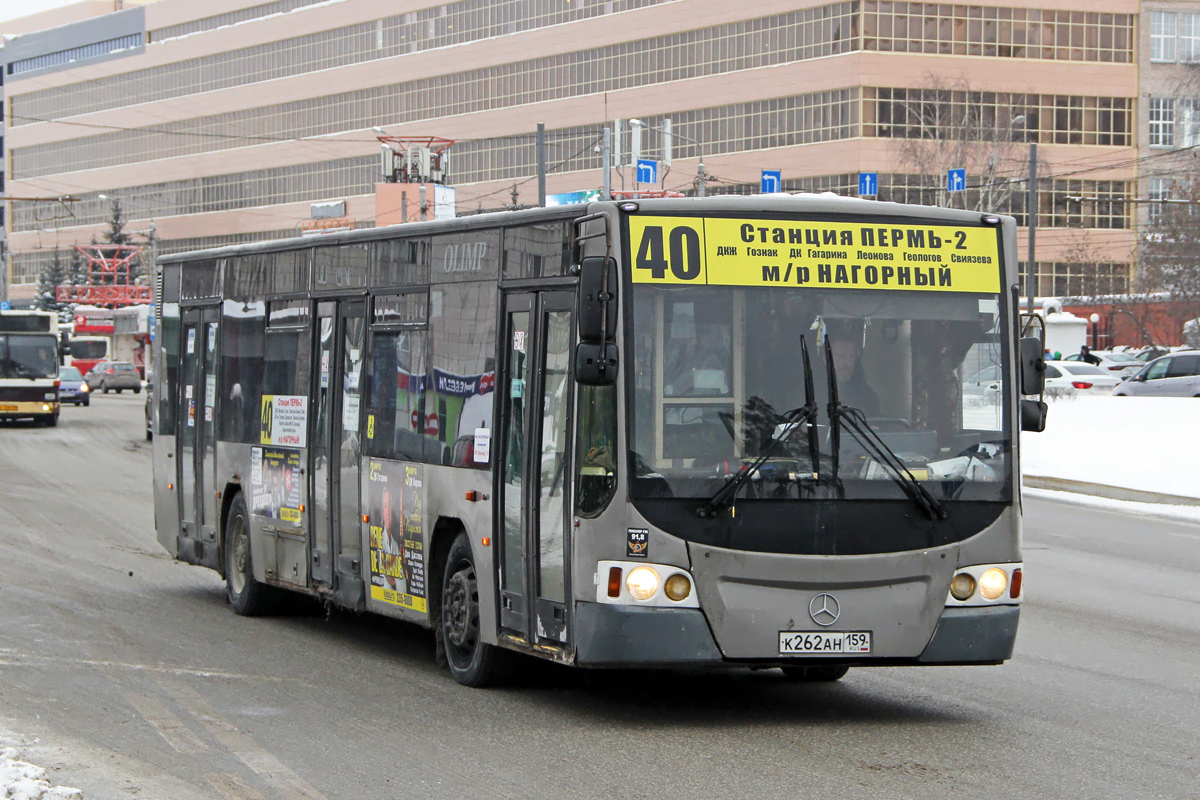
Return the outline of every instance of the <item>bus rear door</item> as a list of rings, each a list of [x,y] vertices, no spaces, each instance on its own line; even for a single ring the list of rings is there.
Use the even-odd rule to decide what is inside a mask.
[[[177,451],[177,462],[181,520],[178,548],[179,559],[217,569],[220,565],[220,550],[218,545],[219,503],[217,499],[215,445],[217,359],[219,308],[185,310],[182,315],[183,371],[181,382]]]
[[[499,436],[502,450],[497,461],[498,496],[496,529],[500,539],[500,628],[530,644],[565,648],[569,642],[567,603],[569,499],[569,438],[573,380],[570,371],[573,325],[574,294],[567,291],[507,294],[505,305],[504,352]]]
[[[363,580],[362,527],[360,501],[361,441],[359,432],[361,381],[366,329],[365,302],[361,300],[319,301],[316,318],[317,341],[312,396],[315,404],[309,460],[311,511],[310,516],[310,574],[315,586],[331,591],[337,604],[358,609],[365,608],[365,584]]]

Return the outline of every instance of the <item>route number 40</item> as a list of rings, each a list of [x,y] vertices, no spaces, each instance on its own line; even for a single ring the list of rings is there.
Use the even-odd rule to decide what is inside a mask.
[[[639,248],[636,258],[636,268],[650,270],[653,280],[661,280],[667,277],[668,268],[677,280],[690,281],[700,276],[702,264],[699,232],[693,228],[685,226],[678,226],[671,229],[667,239],[666,255],[664,255],[664,239],[662,226],[646,226],[643,231]]]

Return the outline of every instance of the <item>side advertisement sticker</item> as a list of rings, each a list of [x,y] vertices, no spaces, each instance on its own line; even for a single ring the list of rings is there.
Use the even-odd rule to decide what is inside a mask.
[[[302,448],[306,446],[307,419],[307,406],[308,398],[304,396],[276,395],[262,395],[260,444]]]
[[[294,523],[299,526],[301,520],[301,488],[302,482],[301,457],[298,451],[256,447],[252,449],[251,470],[251,510],[253,514]]]
[[[630,216],[629,220],[633,283],[744,286],[771,286],[985,293],[999,292],[1001,266],[996,228],[896,223],[864,223],[726,218]]]
[[[417,464],[368,460],[367,507],[369,512],[370,592],[372,599],[423,613],[427,611],[425,580],[425,559],[423,465]]]

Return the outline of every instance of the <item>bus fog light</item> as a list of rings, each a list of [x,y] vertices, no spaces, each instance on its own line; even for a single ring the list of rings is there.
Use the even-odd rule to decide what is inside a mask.
[[[47,404],[43,404],[42,409],[44,411],[50,411],[50,406]]]
[[[950,590],[953,597],[960,601],[964,601],[970,598],[974,592],[975,586],[975,580],[969,573],[960,573],[953,577],[950,587]]]
[[[677,573],[668,578],[664,587],[665,594],[673,601],[681,601],[685,599],[689,596],[691,589],[691,583],[687,576]]]
[[[654,569],[644,566],[640,566],[630,571],[626,579],[626,586],[631,596],[638,600],[645,601],[651,599],[658,590],[660,583],[660,577]]]
[[[988,600],[996,600],[1002,595],[1007,587],[1008,578],[1005,572],[998,568],[991,568],[986,571],[980,576],[979,583],[979,588],[981,596]]]

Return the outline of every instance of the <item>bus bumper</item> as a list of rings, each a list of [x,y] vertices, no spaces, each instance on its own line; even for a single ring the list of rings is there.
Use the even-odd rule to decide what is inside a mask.
[[[1015,643],[1020,611],[1020,607],[1015,605],[986,607],[948,607],[943,612],[933,636],[917,661],[924,664],[980,664],[999,663],[1011,658]]]
[[[40,401],[28,401],[14,402],[0,401],[0,419],[12,419],[47,416],[59,413],[60,405],[58,401]]]
[[[638,607],[578,601],[575,608],[576,661],[583,666],[695,666],[720,664],[723,660],[702,611],[692,608],[679,609]]]

